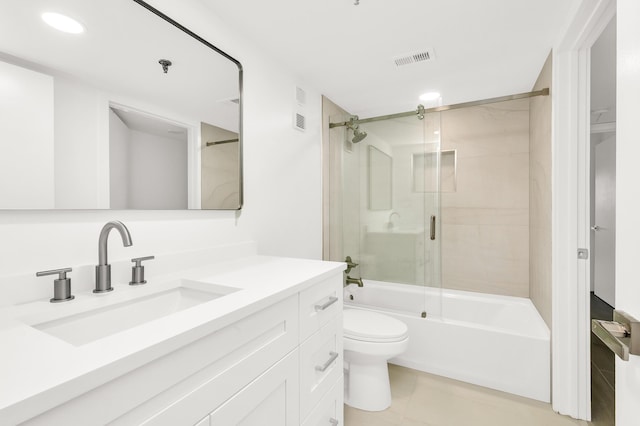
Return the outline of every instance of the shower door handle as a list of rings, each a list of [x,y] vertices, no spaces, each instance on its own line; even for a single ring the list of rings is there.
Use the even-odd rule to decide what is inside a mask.
[[[431,240],[435,240],[436,236],[436,217],[435,215],[431,215],[430,220],[430,238]]]

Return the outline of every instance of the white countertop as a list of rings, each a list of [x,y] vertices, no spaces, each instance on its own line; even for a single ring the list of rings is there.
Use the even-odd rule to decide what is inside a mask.
[[[250,256],[175,272],[149,280],[145,286],[130,286],[126,283],[113,283],[114,291],[103,295],[96,295],[89,291],[74,292],[75,300],[63,303],[50,304],[48,298],[24,304],[0,308],[0,339],[2,346],[0,353],[0,424],[10,424],[28,413],[32,415],[49,409],[202,337],[344,270],[344,263],[261,256]],[[126,301],[154,290],[153,286],[160,286],[178,279],[188,279],[200,282],[239,288],[236,292],[79,346],[75,346],[30,326],[45,318],[73,315],[117,300]]]

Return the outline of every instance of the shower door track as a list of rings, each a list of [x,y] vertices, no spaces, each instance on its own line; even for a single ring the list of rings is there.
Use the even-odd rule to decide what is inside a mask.
[[[545,88],[540,90],[504,96],[475,101],[461,103],[443,106],[434,107],[426,109],[420,104],[416,110],[393,114],[360,119],[355,119],[351,121],[338,122],[329,124],[329,128],[341,127],[350,124],[359,124],[385,120],[410,116],[414,115],[421,119],[423,118],[425,113],[439,112],[476,106],[494,103],[514,100],[540,96],[549,96],[549,88]]]

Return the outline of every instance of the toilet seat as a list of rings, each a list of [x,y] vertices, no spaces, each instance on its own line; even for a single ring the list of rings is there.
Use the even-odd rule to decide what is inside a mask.
[[[345,309],[343,312],[343,317],[344,337],[355,340],[377,343],[385,343],[398,342],[408,338],[408,328],[405,323],[389,316],[369,311],[357,309]]]

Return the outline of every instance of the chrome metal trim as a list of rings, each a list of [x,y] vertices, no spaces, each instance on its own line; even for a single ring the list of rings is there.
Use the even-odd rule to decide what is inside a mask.
[[[339,354],[336,352],[330,352],[330,357],[324,364],[320,366],[316,366],[315,369],[317,371],[322,372],[326,371],[333,362],[338,358]]]
[[[321,305],[314,305],[315,311],[321,311],[325,310],[330,306],[335,303],[339,300],[337,297],[331,296],[328,301]]]
[[[71,267],[37,272],[35,276],[39,277],[58,274],[58,279],[54,279],[54,297],[50,299],[50,303],[58,303],[72,300],[76,297],[71,294],[71,279],[67,278],[66,274],[72,271]]]
[[[418,106],[417,110],[387,115],[378,116],[369,118],[353,120],[349,122],[328,123],[330,128],[345,126],[349,123],[354,124],[359,124],[409,116],[416,116],[421,120],[425,114],[432,113],[483,105],[487,104],[527,98],[538,96],[548,96],[550,92],[548,87],[540,90],[492,98],[443,106],[429,108],[425,109],[422,105]]]
[[[608,322],[594,319],[591,322],[592,331],[606,346],[623,360],[628,361],[630,354],[635,355],[640,355],[640,322],[630,315],[622,311],[614,310],[613,317],[613,322],[618,323],[625,331],[624,336],[613,335],[604,324]]]

